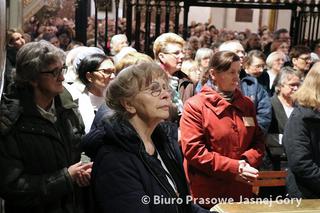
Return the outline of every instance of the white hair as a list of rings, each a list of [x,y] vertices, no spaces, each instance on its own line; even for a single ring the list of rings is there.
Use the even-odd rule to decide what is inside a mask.
[[[199,64],[197,65],[200,65],[202,59],[206,57],[210,57],[211,58],[214,53],[212,49],[206,48],[199,48],[196,53],[195,57],[195,61]]]
[[[114,63],[115,65],[118,64],[119,61],[125,56],[129,53],[136,52],[138,51],[134,48],[130,47],[123,47],[120,51],[120,52],[115,55],[113,59],[114,59]]]
[[[285,61],[285,55],[284,53],[279,51],[275,51],[275,52],[270,53],[267,58],[266,60],[266,64],[268,69],[271,69],[274,62],[278,57],[278,56],[282,56]]]
[[[235,46],[239,45],[240,46],[243,48],[242,44],[237,40],[232,40],[224,42],[219,46],[219,51],[230,51],[234,52]]]
[[[127,41],[127,38],[125,34],[116,34],[118,35],[114,35],[111,39],[110,44],[111,54],[114,55],[118,53],[116,52],[115,52],[114,48],[117,44],[118,43],[122,42],[123,41]]]

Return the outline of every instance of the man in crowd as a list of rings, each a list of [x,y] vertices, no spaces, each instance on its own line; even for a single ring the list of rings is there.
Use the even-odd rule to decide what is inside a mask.
[[[294,69],[300,72],[304,80],[304,75],[305,77],[311,67],[312,61],[311,54],[311,50],[309,47],[302,45],[295,45],[291,50],[289,54]]]

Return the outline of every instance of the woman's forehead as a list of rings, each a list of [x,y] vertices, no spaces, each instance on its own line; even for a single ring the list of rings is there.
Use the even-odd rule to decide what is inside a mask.
[[[167,51],[172,51],[181,50],[182,49],[182,45],[181,45],[177,43],[168,43],[165,48]]]

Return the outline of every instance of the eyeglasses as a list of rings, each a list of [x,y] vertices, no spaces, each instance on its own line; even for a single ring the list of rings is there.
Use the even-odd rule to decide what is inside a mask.
[[[182,54],[184,56],[185,55],[185,51],[179,50],[172,52],[163,52],[163,53],[175,56],[176,58],[180,55]]]
[[[299,59],[304,60],[306,62],[311,62],[312,60],[312,58],[310,57],[299,57]]]
[[[287,86],[292,90],[297,89],[300,87],[300,83],[296,83],[292,84],[283,84]]]
[[[50,71],[44,71],[39,73],[44,74],[50,74],[54,77],[57,77],[61,75],[61,74],[64,75],[66,74],[67,70],[67,66],[63,66],[60,68],[56,68]]]
[[[107,69],[102,69],[94,70],[94,72],[97,72],[102,73],[107,77],[109,77],[114,73],[115,69],[109,69],[111,68]]]
[[[149,90],[151,91],[151,95],[154,97],[156,97],[160,96],[160,95],[163,90],[169,92],[171,95],[171,90],[167,84],[163,84],[162,87],[159,82],[152,82],[151,85],[145,90]]]

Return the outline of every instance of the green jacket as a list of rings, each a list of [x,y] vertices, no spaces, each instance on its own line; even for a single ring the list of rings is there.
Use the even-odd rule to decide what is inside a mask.
[[[3,97],[0,109],[0,197],[4,198],[6,213],[16,212],[49,213],[73,213],[83,212],[81,201],[82,195],[81,189],[71,180],[67,168],[80,160],[80,146],[81,137],[84,133],[84,127],[81,118],[77,112],[77,105],[69,100],[68,93],[63,93],[55,98],[55,104],[57,115],[57,121],[53,123],[41,116],[37,109],[32,97],[33,93],[31,89],[14,89],[11,94]]]

